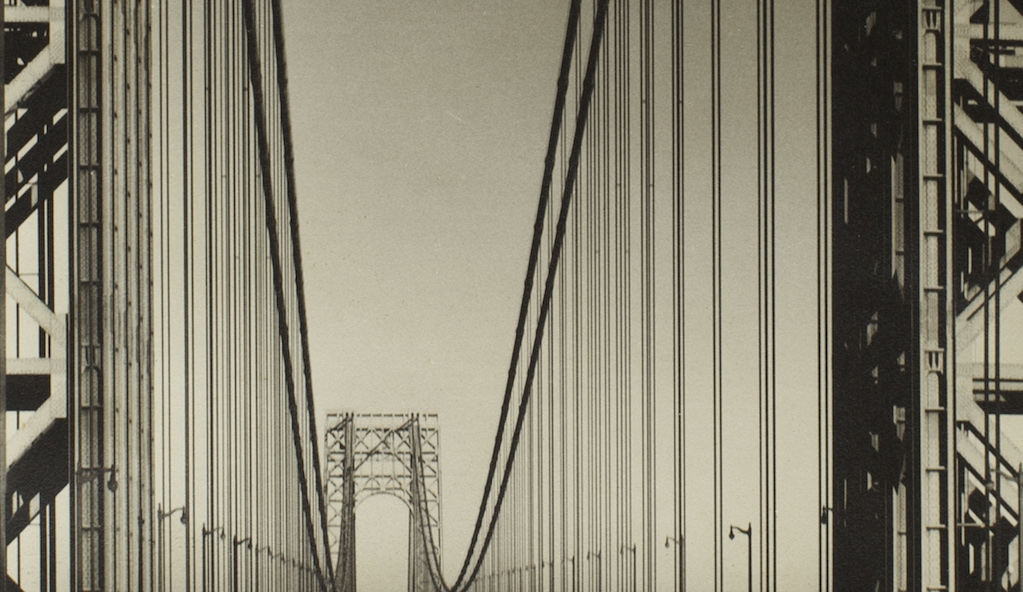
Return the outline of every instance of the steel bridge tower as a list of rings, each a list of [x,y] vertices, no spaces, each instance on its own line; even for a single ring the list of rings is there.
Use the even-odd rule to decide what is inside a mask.
[[[422,592],[440,589],[440,494],[439,431],[436,414],[393,415],[344,413],[328,415],[326,431],[328,522],[331,557],[336,557],[336,586],[339,591],[352,592],[356,591],[355,548],[356,506],[370,497],[381,494],[392,495],[405,503],[409,510],[409,547],[408,586],[409,592]]]
[[[883,4],[835,3],[832,18],[834,360],[834,589],[839,590],[1016,590],[1020,585],[1023,560],[1019,514],[1020,453],[1002,428],[1002,417],[1019,413],[1019,340],[1005,332],[1023,287],[1020,229],[1023,216],[1023,118],[1019,115],[1023,8],[1017,2],[986,1],[923,1]]]

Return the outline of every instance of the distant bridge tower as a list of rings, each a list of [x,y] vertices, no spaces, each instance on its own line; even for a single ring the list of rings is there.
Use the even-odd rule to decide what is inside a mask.
[[[409,509],[409,551],[408,588],[410,592],[433,590],[440,581],[440,553],[439,526],[440,512],[439,437],[437,416],[433,414],[344,414],[329,414],[326,422],[328,523],[331,557],[337,560],[336,580],[338,592],[354,592],[356,588],[355,557],[355,510],[359,503],[377,494],[390,494],[404,502]]]

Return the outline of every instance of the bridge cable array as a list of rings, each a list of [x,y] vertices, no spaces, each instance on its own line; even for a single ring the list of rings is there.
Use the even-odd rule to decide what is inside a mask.
[[[162,1],[153,8],[154,24],[140,13],[134,27],[151,30],[156,72],[154,91],[158,177],[153,240],[158,301],[154,303],[159,383],[163,393],[159,429],[162,492],[156,514],[159,562],[153,576],[163,586],[182,578],[188,586],[218,589],[256,580],[274,589],[334,589],[334,574],[329,552],[309,356],[306,317],[280,4],[274,0],[192,0],[176,5]],[[184,546],[163,520],[177,512],[184,527]],[[173,551],[184,547],[185,568],[180,575],[164,564],[174,565]],[[183,413],[175,399],[183,394]]]
[[[503,440],[524,334],[539,256],[545,216],[548,206],[553,175],[569,83],[569,77],[580,12],[581,0],[573,0],[570,9],[557,86],[557,92],[547,150],[539,200],[527,269],[506,386],[499,417],[497,432],[476,522],[465,559],[452,589],[458,590],[474,554],[493,484]]]
[[[258,42],[256,38],[254,8],[251,0],[243,0],[242,4],[247,42],[251,85],[253,91],[255,111],[254,115],[258,140],[262,182],[266,208],[266,222],[270,240],[270,250],[285,374],[288,396],[288,406],[294,443],[306,530],[310,546],[315,549],[316,541],[311,512],[309,488],[304,470],[305,464],[295,389],[286,306],[284,299],[280,249],[270,167],[263,94],[263,85]],[[312,552],[313,567],[321,589],[328,590],[327,581],[333,582],[333,570],[328,560],[329,580],[325,579],[318,552]],[[309,372],[304,302],[300,307],[304,367],[307,386],[312,384]],[[313,464],[316,468],[317,486],[321,523],[325,520],[322,483],[319,471],[318,453],[314,452]],[[292,214],[292,230],[297,229],[293,174],[289,174],[289,210]],[[300,256],[296,247],[294,253],[298,280],[299,302],[303,301],[300,274]],[[277,52],[281,54],[280,27],[279,23],[274,26]],[[318,451],[313,422],[308,434],[314,451]],[[287,77],[278,63],[279,81]],[[291,169],[293,158],[288,158],[286,168]],[[315,420],[312,409],[308,404],[310,419]],[[280,18],[280,9],[277,5],[274,16]],[[298,238],[293,232],[292,238],[297,248]],[[286,88],[280,88],[282,97],[286,96]],[[311,389],[307,389],[307,397],[312,400]],[[281,110],[286,114],[286,101]],[[327,541],[325,537],[321,542],[326,547]],[[285,145],[290,145],[286,134]]]
[[[538,362],[566,230],[568,217],[576,180],[589,109],[595,86],[595,80],[608,11],[608,0],[598,1],[579,104],[572,147],[565,179],[563,197],[546,277],[542,300],[522,395],[498,493],[480,553],[464,586],[457,588],[461,575],[455,586],[444,588],[459,592],[472,586],[480,570],[493,536],[507,490],[527,413]],[[549,189],[549,170],[553,170],[554,156],[561,117],[557,106],[564,106],[564,96],[567,85],[569,59],[579,7],[579,2],[573,2],[569,19],[569,27],[559,80],[559,95],[545,168],[545,189]],[[503,444],[501,438],[504,432],[504,421],[500,421],[488,478],[473,540],[477,539],[479,526],[483,520],[493,475],[496,470],[498,452]],[[511,386],[513,382],[524,322],[523,311],[528,309],[528,302],[524,299],[516,334],[516,342],[501,418],[506,418]],[[530,258],[530,266],[535,268],[536,254],[539,249],[540,237],[535,233]],[[527,274],[524,294],[531,293],[533,272]],[[534,231],[542,230],[543,214],[539,212]],[[545,211],[547,191],[542,191],[540,209]],[[472,558],[473,544],[466,558],[462,574]]]

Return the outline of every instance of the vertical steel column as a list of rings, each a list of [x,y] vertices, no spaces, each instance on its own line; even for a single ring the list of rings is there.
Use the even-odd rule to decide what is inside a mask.
[[[355,484],[354,473],[355,469],[354,456],[354,418],[352,414],[345,414],[342,418],[338,437],[343,465],[341,484],[340,532],[336,573],[337,589],[346,592],[354,592],[356,584],[355,559]]]
[[[354,473],[355,469],[354,460],[354,440],[355,436],[354,421],[354,415],[348,414],[345,429],[345,442],[346,446],[344,487],[346,492],[344,514],[346,523],[345,530],[347,538],[348,549],[342,551],[345,555],[347,562],[345,567],[346,571],[346,591],[355,592],[357,583],[356,562],[356,549],[355,486]]]
[[[410,588],[409,592],[425,592],[429,589],[424,580],[424,571],[429,569],[424,556],[426,551],[423,541],[423,532],[422,510],[423,496],[420,470],[421,449],[419,442],[418,420],[414,415],[408,427],[408,433],[404,435],[409,447],[410,489],[410,554],[408,558],[411,572]]]
[[[946,590],[955,580],[954,509],[955,491],[950,459],[955,450],[954,429],[954,405],[949,388],[951,384],[949,356],[954,354],[949,320],[951,316],[951,207],[948,202],[950,161],[950,79],[948,67],[951,62],[950,7],[938,0],[921,0],[918,6],[917,62],[918,90],[918,157],[919,193],[916,211],[917,237],[917,298],[920,307],[916,320],[919,332],[916,378],[919,390],[916,414],[917,495],[919,500],[918,520],[914,536],[919,542],[919,562],[912,576],[921,591]]]
[[[100,130],[103,123],[101,81],[104,70],[101,48],[102,21],[98,3],[88,0],[76,0],[70,6],[67,22],[74,45],[70,67],[71,124],[69,142],[74,170],[69,177],[72,323],[70,341],[74,350],[70,362],[69,437],[72,448],[71,486],[71,584],[73,590],[100,590],[104,588],[106,564],[104,498],[104,428],[102,304],[103,298],[102,246],[104,238],[101,206],[103,180]]]
[[[431,590],[431,570],[426,530],[431,527],[424,517],[427,513],[426,502],[426,493],[423,486],[424,482],[422,472],[422,443],[420,426],[418,416],[414,414],[404,437],[409,441],[410,493],[410,554],[408,559],[411,571],[410,592],[427,592]]]

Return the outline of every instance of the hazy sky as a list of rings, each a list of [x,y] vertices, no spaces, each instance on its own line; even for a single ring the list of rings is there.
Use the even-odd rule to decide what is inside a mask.
[[[482,485],[505,380],[538,194],[567,8],[565,3],[536,0],[295,0],[284,3],[284,11],[314,384],[321,421],[326,411],[343,409],[364,412],[433,412],[440,413],[444,550],[448,574],[464,554]],[[398,502],[376,499],[360,509],[360,536],[365,539],[369,511],[393,527],[359,543],[360,559],[405,539],[408,522]],[[404,549],[398,546],[399,556],[382,568],[391,573],[385,586],[404,585]],[[385,583],[361,568],[360,583],[378,582]]]

